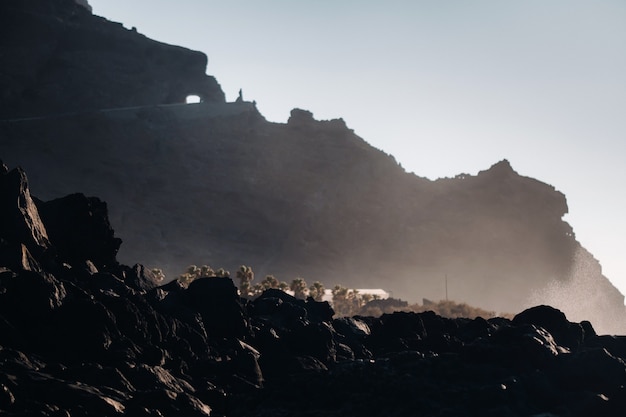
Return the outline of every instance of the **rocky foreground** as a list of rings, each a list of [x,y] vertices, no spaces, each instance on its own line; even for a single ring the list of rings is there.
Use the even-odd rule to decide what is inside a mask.
[[[9,416],[365,416],[618,416],[626,407],[626,336],[598,336],[589,322],[570,323],[562,312],[547,306],[533,307],[512,319],[446,319],[431,312],[386,314],[381,317],[336,318],[328,303],[298,300],[278,290],[269,290],[253,301],[242,299],[230,278],[200,278],[185,287],[176,281],[161,285],[147,268],[120,265],[115,257],[120,244],[108,222],[106,203],[77,194],[45,203],[31,197],[24,172],[20,168],[9,171],[0,163],[0,403],[0,415]]]

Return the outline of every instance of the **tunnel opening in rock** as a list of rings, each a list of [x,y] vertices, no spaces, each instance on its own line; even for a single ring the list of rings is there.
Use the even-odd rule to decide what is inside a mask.
[[[185,99],[185,103],[187,104],[191,104],[198,103],[202,102],[202,98],[198,95],[187,95]]]

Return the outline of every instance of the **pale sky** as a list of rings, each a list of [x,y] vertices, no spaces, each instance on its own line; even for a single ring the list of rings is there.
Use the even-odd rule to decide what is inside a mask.
[[[578,240],[600,261],[605,275],[626,295],[626,87],[626,1],[622,0],[358,0],[227,0],[90,0],[94,13],[133,28],[153,39],[202,51],[209,56],[208,74],[215,76],[231,102],[242,87],[245,100],[256,100],[260,112],[270,121],[285,122],[292,107],[312,111],[316,119],[343,118],[351,129],[375,147],[394,156],[407,171],[433,179],[464,173],[475,174],[506,157],[518,173],[551,184],[566,195],[570,212],[565,218],[573,227]]]

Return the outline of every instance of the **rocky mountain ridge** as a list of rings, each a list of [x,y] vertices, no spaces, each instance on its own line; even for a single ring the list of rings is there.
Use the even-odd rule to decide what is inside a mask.
[[[309,111],[295,109],[287,124],[267,122],[251,102],[226,103],[217,81],[205,73],[206,55],[157,42],[94,15],[71,0],[3,2],[0,52],[6,59],[0,78],[0,156],[12,166],[24,166],[33,181],[36,194],[47,200],[81,191],[108,201],[112,223],[123,241],[119,256],[124,262],[164,268],[171,278],[190,264],[208,264],[234,269],[241,264],[252,265],[259,276],[271,273],[286,281],[297,276],[356,287],[382,287],[409,301],[444,298],[446,280],[450,297],[499,312],[517,312],[534,303],[552,303],[559,294],[557,306],[577,321],[588,319],[603,333],[624,333],[626,329],[624,298],[603,275],[599,264],[578,242],[570,226],[562,219],[568,208],[565,196],[546,183],[518,175],[505,160],[480,173],[432,181],[405,172],[392,157],[371,147],[340,120],[317,121]],[[203,104],[179,105],[187,94],[200,94]]]
[[[209,102],[224,102],[224,94],[214,78],[206,75],[207,57],[202,53],[154,41],[131,29],[92,14],[88,9],[73,0],[6,0],[1,7],[0,24],[0,49],[3,53],[3,65],[0,71],[0,115],[2,119],[67,113],[89,110],[173,103],[184,103],[187,95],[194,94]]]

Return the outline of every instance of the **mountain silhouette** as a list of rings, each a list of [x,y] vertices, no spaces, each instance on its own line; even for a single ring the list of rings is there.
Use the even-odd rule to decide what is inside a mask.
[[[10,166],[21,166],[29,173],[33,193],[45,201],[78,192],[97,196],[108,202],[112,227],[123,240],[118,257],[123,262],[163,268],[172,279],[190,264],[209,264],[235,270],[240,264],[251,265],[259,276],[271,273],[286,281],[301,275],[307,279],[361,288],[385,288],[395,297],[411,301],[449,297],[498,312],[517,312],[535,303],[553,304],[574,320],[590,320],[599,332],[624,333],[626,324],[623,295],[603,276],[599,262],[577,241],[573,229],[562,219],[568,210],[565,196],[552,186],[518,174],[506,159],[476,174],[431,180],[405,172],[395,159],[360,139],[342,120],[317,120],[306,110],[294,109],[287,123],[269,123],[250,101],[228,103],[216,79],[205,74],[208,60],[203,53],[151,40],[135,30],[93,15],[83,3],[70,0],[10,0],[0,5],[0,53],[4,59],[0,87],[0,157]],[[187,95],[199,95],[201,104],[184,104]],[[428,153],[427,141],[420,151]]]

